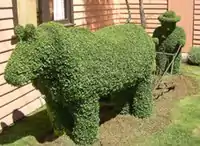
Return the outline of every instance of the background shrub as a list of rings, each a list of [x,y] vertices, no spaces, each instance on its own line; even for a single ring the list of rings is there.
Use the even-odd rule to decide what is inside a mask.
[[[197,65],[200,66],[200,47],[192,47],[189,53],[188,58],[188,63],[193,65]]]

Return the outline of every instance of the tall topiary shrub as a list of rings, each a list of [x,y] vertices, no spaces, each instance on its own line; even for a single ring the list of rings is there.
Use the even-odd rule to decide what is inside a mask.
[[[180,16],[176,16],[175,12],[172,11],[168,11],[166,12],[157,18],[161,22],[161,26],[155,29],[154,33],[153,34],[153,38],[157,38],[158,40],[156,44],[156,50],[157,52],[170,53],[175,54],[178,50],[178,49],[181,45],[181,48],[185,45],[186,36],[184,30],[180,27],[176,26],[176,24],[179,20],[180,22]],[[159,74],[162,74],[167,68],[172,60],[173,57],[169,55],[163,54],[157,54],[156,57],[157,72],[159,72]],[[178,53],[177,57],[175,58],[173,72],[175,74],[179,72],[181,57],[181,50]],[[169,72],[172,70],[170,69],[167,71]]]
[[[66,28],[62,25],[54,22],[49,22],[41,25],[36,29],[31,26],[31,30],[21,27],[17,34],[21,41],[18,43],[9,60],[5,72],[5,78],[7,82],[13,85],[20,86],[32,81],[34,85],[45,97],[50,117],[54,127],[59,134],[71,127],[72,137],[77,144],[84,145],[92,144],[97,138],[99,126],[99,99],[113,93],[128,89],[131,93],[129,99],[125,101],[125,111],[138,117],[143,118],[147,117],[151,114],[152,108],[151,78],[152,66],[155,56],[154,43],[142,27],[133,24],[129,24],[107,27],[93,33],[86,29],[82,28]],[[27,30],[34,33],[25,36]]]

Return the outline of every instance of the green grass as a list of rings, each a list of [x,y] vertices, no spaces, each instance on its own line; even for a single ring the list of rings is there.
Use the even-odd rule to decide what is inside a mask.
[[[19,121],[13,126],[5,130],[0,136],[0,145],[5,146],[41,146],[45,145],[52,146],[59,146],[57,145],[64,146],[73,146],[73,142],[70,140],[68,136],[64,136],[59,138],[53,136],[52,133],[52,127],[48,117],[47,114],[45,107],[42,108],[36,111],[27,117]],[[44,137],[47,136],[48,134],[48,137]]]
[[[178,103],[176,109],[172,109],[174,118],[172,124],[162,131],[154,134],[145,140],[145,142],[138,145],[149,146],[199,146],[200,144],[200,97],[200,93],[199,95],[188,97],[180,101],[179,105]]]
[[[0,136],[0,145],[21,146],[33,145],[37,145],[39,138],[45,134],[51,131],[51,125],[48,119],[46,111],[45,112],[44,108],[41,108],[41,109],[30,115],[29,117],[25,118],[10,128],[4,131]]]
[[[141,138],[141,141],[145,141],[143,142],[138,143],[138,145],[145,146],[199,146],[200,144],[200,91],[199,89],[199,93],[195,95],[186,97],[176,104],[175,108],[172,111],[172,123],[166,128],[159,132],[157,132],[145,139]],[[183,65],[182,68],[182,72],[187,75],[194,77],[198,82],[200,85],[200,67]]]
[[[171,124],[162,129],[157,131],[152,134],[145,135],[141,135],[134,140],[130,145],[130,143],[124,146],[135,146],[133,145],[142,146],[200,146],[200,88],[198,94],[186,97],[176,103],[174,107],[171,111]],[[51,130],[51,125],[47,116],[45,109],[43,108],[29,116],[3,132],[0,136],[0,145],[11,146],[73,146],[74,144],[69,138],[68,136],[62,136],[56,139],[52,138],[46,140],[40,138],[48,134]],[[200,67],[182,65],[182,73],[191,76],[197,80],[200,85]],[[150,125],[141,125],[145,127]],[[147,122],[147,123],[143,122],[146,124],[151,124]],[[139,128],[136,125],[135,128]],[[134,138],[131,135],[130,138]],[[113,141],[112,139],[109,141]],[[112,142],[110,145],[112,146]]]

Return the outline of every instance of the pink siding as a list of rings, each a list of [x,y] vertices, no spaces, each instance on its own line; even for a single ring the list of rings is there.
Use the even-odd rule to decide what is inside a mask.
[[[87,27],[91,29],[91,30],[95,30],[106,26],[119,23],[120,10],[120,6],[118,2],[118,0],[110,0],[104,1],[94,0],[90,1],[84,0],[86,1],[78,0],[76,1],[74,1],[74,21],[77,27],[78,26]]]
[[[174,11],[179,15],[181,16],[181,21],[177,24],[180,26],[185,29],[186,35],[186,44],[183,49],[182,52],[187,53],[190,49],[191,45],[192,47],[193,33],[193,5],[194,7],[193,3],[194,1],[198,1],[200,2],[199,0],[185,0],[180,2],[180,1],[173,0],[169,0],[168,6],[169,4],[169,9]]]
[[[146,20],[147,25],[146,27],[146,31],[151,35],[155,28],[160,25],[159,20],[158,22],[157,17],[168,9],[168,5],[167,0],[143,0],[144,4],[144,9]],[[140,24],[140,20],[139,5],[139,0],[130,1],[130,0],[129,1],[131,13],[132,15],[132,22],[137,23],[135,24]],[[120,18],[120,22],[122,23],[126,22],[126,20],[128,16],[127,8],[126,4],[124,0],[120,0],[121,4]]]
[[[74,1],[74,17],[75,23],[78,27],[79,26],[87,27],[93,30],[99,29],[99,28],[110,25],[115,24],[125,23],[128,16],[127,8],[126,4],[124,0],[113,0],[103,1],[95,0],[91,1],[83,0],[76,0],[78,1]],[[159,22],[157,21],[157,17],[161,14],[167,10],[168,6],[167,0],[144,0],[144,4],[145,14],[147,21],[147,32],[152,33],[155,27],[159,26]],[[135,24],[140,24],[139,5],[139,0],[130,1],[130,0],[129,1],[131,13],[132,15],[132,22],[137,23]]]
[[[193,45],[198,46],[200,45],[200,0],[194,0],[194,20],[193,35]]]

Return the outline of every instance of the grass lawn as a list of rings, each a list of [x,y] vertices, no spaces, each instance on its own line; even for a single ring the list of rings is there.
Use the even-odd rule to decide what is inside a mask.
[[[185,82],[185,86],[181,86],[181,88],[174,94],[168,94],[155,102],[155,107],[153,115],[150,118],[141,120],[130,116],[117,116],[112,118],[108,121],[104,122],[100,127],[100,137],[101,145],[106,146],[200,146],[200,88],[195,89],[196,94],[192,94],[195,92],[185,92],[188,90],[192,90],[197,87],[197,83],[200,85],[200,67],[196,67],[192,66],[183,65],[181,70],[184,75],[191,77],[198,82],[194,83],[188,80],[191,78],[184,77]],[[74,144],[68,136],[62,136],[58,138],[53,137],[51,128],[45,109],[43,108],[32,114],[28,117],[23,119],[12,127],[4,131],[0,136],[0,145],[13,146],[73,146]],[[177,78],[182,80],[183,76]],[[184,95],[187,94],[184,98],[180,95]],[[183,84],[182,82],[179,84]]]
[[[157,132],[142,140],[142,138],[140,144],[138,141],[138,145],[145,146],[199,146],[200,144],[200,88],[197,94],[190,96],[188,96],[176,103],[176,105],[172,110],[172,123],[166,128],[161,131]],[[200,69],[199,67],[191,66],[186,66],[184,65],[182,69],[183,73],[189,75],[193,77],[200,83]]]

